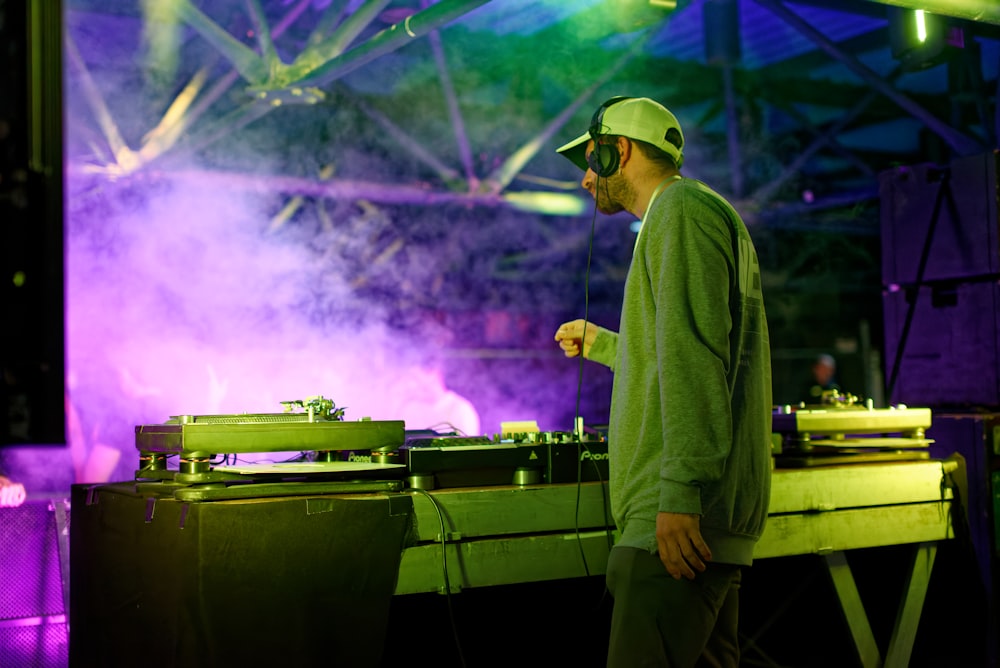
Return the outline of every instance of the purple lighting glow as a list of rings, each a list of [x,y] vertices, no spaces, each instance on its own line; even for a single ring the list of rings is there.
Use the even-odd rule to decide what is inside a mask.
[[[331,260],[261,232],[268,218],[262,202],[231,197],[210,188],[158,186],[133,195],[137,198],[117,211],[72,209],[68,227],[67,304],[68,390],[73,410],[72,448],[79,451],[77,478],[101,478],[109,467],[115,445],[123,442],[126,453],[132,444],[127,434],[133,425],[163,422],[170,415],[282,411],[280,402],[322,393],[347,409],[347,419],[404,419],[409,429],[449,423],[466,433],[480,434],[479,416],[469,402],[445,387],[439,369],[421,367],[412,341],[390,333],[378,322],[382,308],[358,302],[347,278],[332,275]],[[308,299],[318,289],[360,319],[342,325],[312,322]],[[121,432],[108,432],[113,424],[122,424]]]
[[[12,668],[21,666],[35,668],[61,668],[67,665],[68,657],[67,633],[64,616],[46,619],[37,618],[26,620],[18,620],[18,625],[3,628],[2,633],[6,643],[4,654]]]
[[[68,433],[75,482],[131,479],[138,464],[133,427],[163,422],[176,414],[281,413],[281,402],[321,394],[345,409],[345,419],[404,420],[406,428],[493,435],[506,420],[535,420],[543,430],[571,430],[577,390],[577,365],[562,358],[550,339],[566,308],[573,316],[583,286],[571,283],[546,291],[503,274],[503,257],[535,251],[545,233],[532,214],[503,209],[501,199],[484,197],[476,209],[421,170],[364,110],[321,91],[268,90],[266,105],[247,96],[247,81],[236,76],[224,47],[201,39],[210,20],[256,49],[242,22],[243,2],[229,18],[184,16],[189,25],[162,26],[125,3],[119,13],[83,0],[69,0],[66,25],[66,321]],[[328,7],[298,3],[295,13],[278,22],[285,3],[265,3],[279,50],[305,49],[309,29]],[[411,85],[405,69],[378,68],[382,89]],[[159,38],[173,30],[190,38],[173,41]],[[609,385],[593,383],[599,396]]]
[[[3,575],[3,586],[0,590],[0,666],[15,668],[59,668],[67,665],[68,648],[66,614],[60,556],[60,544],[55,513],[69,510],[64,506],[56,508],[63,501],[30,500],[18,508],[0,508],[0,571]],[[63,548],[68,544],[67,536],[63,535]]]

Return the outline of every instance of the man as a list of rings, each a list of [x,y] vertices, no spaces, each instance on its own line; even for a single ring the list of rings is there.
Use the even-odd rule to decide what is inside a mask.
[[[841,389],[836,380],[836,361],[831,355],[824,353],[817,356],[812,365],[810,378],[803,391],[800,392],[799,400],[809,404],[825,404],[824,395],[839,393]]]
[[[719,665],[736,666],[740,660],[737,632],[740,568],[751,564],[754,546],[764,528],[770,491],[771,386],[769,345],[756,251],[740,216],[724,199],[701,182],[680,176],[684,146],[682,129],[671,111],[649,98],[612,98],[594,113],[590,130],[557,150],[586,172],[581,183],[595,198],[597,209],[606,214],[627,211],[642,221],[626,281],[618,333],[578,319],[560,326],[554,337],[568,358],[581,354],[614,370],[609,430],[611,505],[620,536],[608,557],[607,585],[614,598],[608,660],[610,667]]]

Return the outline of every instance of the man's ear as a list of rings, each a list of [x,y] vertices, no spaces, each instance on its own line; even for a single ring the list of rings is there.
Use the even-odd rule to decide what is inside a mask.
[[[623,136],[617,136],[617,146],[620,157],[620,164],[623,165],[630,160],[634,145],[629,139]]]

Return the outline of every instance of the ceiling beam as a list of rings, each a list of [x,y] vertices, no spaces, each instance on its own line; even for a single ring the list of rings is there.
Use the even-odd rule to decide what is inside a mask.
[[[981,143],[951,127],[927,111],[907,96],[897,90],[858,59],[842,51],[839,46],[825,37],[822,33],[777,0],[755,0],[757,4],[768,9],[811,40],[832,57],[840,61],[870,86],[890,99],[909,114],[923,122],[950,145],[957,153],[967,155],[984,149]]]
[[[393,51],[430,32],[455,20],[491,0],[442,0],[428,8],[408,16],[404,20],[381,31],[363,43],[328,61],[300,79],[291,83],[299,86],[322,86],[340,78],[379,57]]]
[[[835,143],[837,135],[841,132],[873,102],[878,93],[872,89],[837,121],[823,133],[815,138],[813,142],[802,150],[791,163],[784,168],[781,174],[774,178],[770,179],[751,196],[752,200],[760,205],[773,199],[785,182],[798,173],[814,153],[824,146]]]
[[[934,14],[954,17],[977,22],[985,22],[1000,25],[1000,4],[993,0],[865,0],[872,3],[895,6],[908,9],[921,10]]]

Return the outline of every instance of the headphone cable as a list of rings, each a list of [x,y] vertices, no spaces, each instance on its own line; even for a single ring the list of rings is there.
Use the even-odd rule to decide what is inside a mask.
[[[588,250],[585,270],[584,291],[584,322],[581,337],[579,356],[577,384],[575,403],[573,430],[575,434],[577,443],[577,488],[574,517],[574,521],[577,537],[577,542],[584,567],[585,574],[589,576],[590,572],[580,535],[579,524],[580,500],[582,489],[582,469],[581,465],[584,436],[583,420],[580,411],[583,381],[585,343],[589,318],[589,281],[596,227],[597,205],[597,190],[602,180],[600,175],[595,172],[597,180],[595,186],[595,204],[592,215],[591,228],[588,241]]]
[[[598,189],[602,181],[601,175],[597,174],[595,188],[595,204],[592,215],[591,228],[588,241],[588,248],[584,281],[584,323],[581,338],[578,369],[577,388],[574,415],[574,429],[577,433],[577,439],[583,440],[583,426],[580,412],[586,344],[586,338],[589,321],[589,283],[596,225]]]

